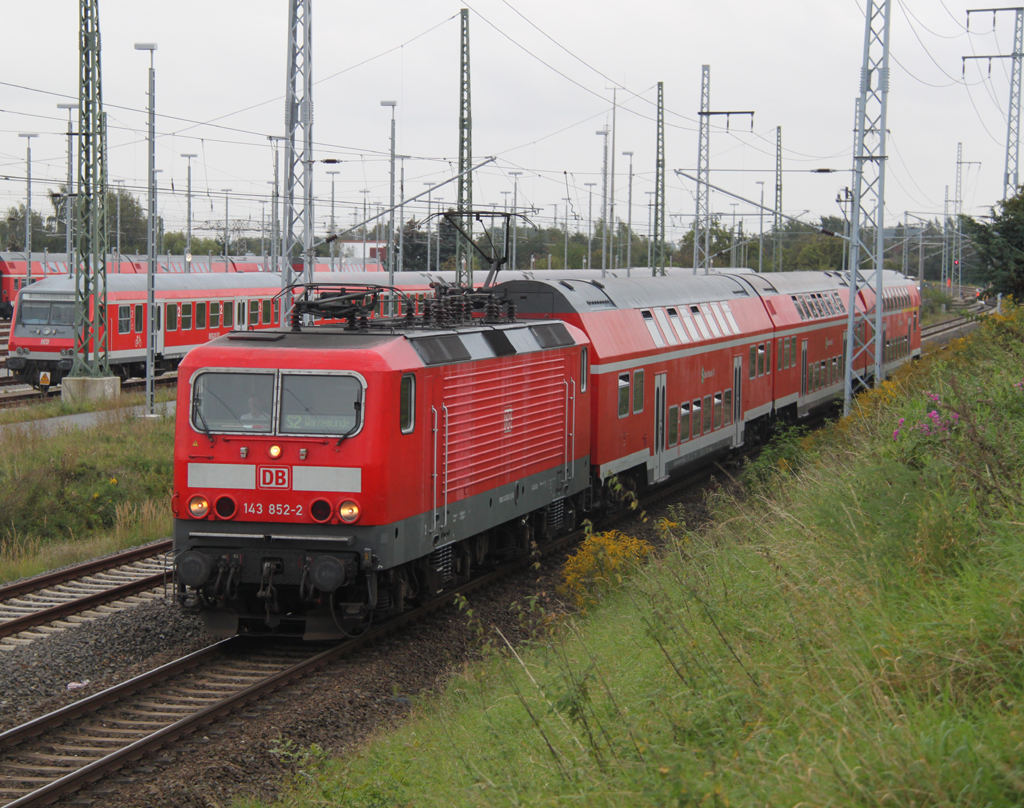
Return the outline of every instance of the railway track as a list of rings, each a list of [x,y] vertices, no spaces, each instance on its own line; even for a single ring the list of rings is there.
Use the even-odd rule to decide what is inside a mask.
[[[71,627],[76,623],[91,621],[105,614],[162,596],[152,592],[169,581],[170,567],[169,553],[171,542],[167,540],[5,586],[0,587],[0,651],[9,650]]]

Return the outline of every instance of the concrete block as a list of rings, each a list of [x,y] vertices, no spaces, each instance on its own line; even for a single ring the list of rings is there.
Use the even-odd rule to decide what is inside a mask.
[[[63,402],[82,402],[118,398],[121,390],[120,377],[113,376],[109,377],[65,377],[61,382],[61,396]]]

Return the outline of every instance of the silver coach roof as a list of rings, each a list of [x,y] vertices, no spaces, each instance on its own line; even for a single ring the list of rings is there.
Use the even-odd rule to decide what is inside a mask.
[[[194,273],[185,275],[154,274],[154,289],[158,292],[264,289],[268,287],[280,289],[280,279],[276,273],[265,273],[199,274]],[[74,294],[74,277],[67,275],[48,277],[22,289],[20,293],[28,297],[39,294]],[[145,274],[107,274],[107,292],[145,291],[147,278]]]

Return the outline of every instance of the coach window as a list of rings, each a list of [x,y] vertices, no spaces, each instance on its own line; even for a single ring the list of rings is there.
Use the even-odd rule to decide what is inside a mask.
[[[407,434],[412,432],[414,428],[415,383],[415,377],[411,374],[406,374],[402,376],[400,392],[400,426],[402,434]]]
[[[586,392],[588,379],[588,350],[586,346],[581,349],[580,382],[580,392]]]
[[[128,305],[120,305],[118,308],[118,334],[125,334],[130,333],[131,325],[131,307]]]
[[[777,371],[783,371],[783,360],[784,352],[783,347],[784,343],[784,339],[779,339],[777,347]]]
[[[620,418],[629,415],[630,387],[630,375],[627,371],[626,373],[620,373],[618,377],[618,415]]]
[[[792,300],[801,320],[806,319],[805,314],[799,300],[797,296],[791,296]]]
[[[756,344],[750,347],[749,366],[748,376],[751,381],[757,376],[757,359],[758,353]]]
[[[669,407],[668,416],[668,420],[667,441],[666,448],[676,445],[678,441],[679,427],[678,407],[674,405]]]
[[[195,303],[195,325],[196,329],[206,329],[207,313],[207,305],[205,302]]]
[[[690,437],[690,406],[687,402],[680,405],[680,421],[679,426],[680,442],[686,442]]]
[[[177,304],[166,304],[166,329],[168,332],[177,330],[178,312],[178,308]]]
[[[143,313],[144,309],[142,304],[138,304],[134,306],[134,329],[135,333],[143,333],[144,329],[144,324]]]
[[[260,300],[249,300],[248,324],[255,327],[259,322],[259,316]]]
[[[180,324],[180,330],[191,330],[192,326],[192,303],[181,303]]]
[[[756,369],[758,377],[765,375],[765,347],[763,343],[757,346],[757,365]]]
[[[645,371],[641,369],[634,372],[633,387],[633,413],[636,414],[642,412],[644,407],[644,385]]]
[[[713,408],[713,398],[711,394],[704,396],[703,403],[703,431],[705,434],[710,432],[712,428]]]
[[[727,426],[732,423],[732,410],[733,406],[732,401],[732,389],[728,389],[723,392],[723,424]]]
[[[694,399],[692,407],[692,433],[693,437],[697,437],[701,435],[702,413],[701,399]]]
[[[225,301],[223,309],[223,327],[227,328],[231,328],[233,325],[234,303],[230,301]]]
[[[220,303],[215,301],[209,304],[210,311],[209,312],[209,323],[211,329],[216,329],[220,327]]]
[[[714,429],[719,429],[722,425],[722,416],[723,400],[721,392],[714,395],[714,423],[713,425]]]
[[[262,323],[265,325],[273,323],[273,318],[274,302],[271,298],[263,301],[262,312]]]
[[[765,373],[770,375],[771,369],[771,351],[772,345],[771,341],[765,342]]]

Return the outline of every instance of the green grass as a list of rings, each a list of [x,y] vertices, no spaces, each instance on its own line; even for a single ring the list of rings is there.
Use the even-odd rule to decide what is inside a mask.
[[[12,580],[170,534],[170,495],[173,461],[173,417],[139,418],[121,409],[104,409],[97,426],[83,429],[66,429],[51,435],[30,428],[0,432],[0,581]]]
[[[25,422],[81,413],[120,409],[132,406],[142,406],[145,402],[144,393],[122,393],[118,398],[83,401],[65,402],[58,396],[45,399],[40,399],[40,403],[29,406],[20,406],[0,410],[0,425]],[[154,401],[159,402],[175,400],[176,394],[174,390],[155,390]]]
[[[792,433],[750,470],[742,497],[713,497],[714,527],[693,534],[666,523],[672,540],[663,554],[606,592],[588,611],[552,624],[530,645],[514,649],[481,626],[484,660],[467,668],[443,693],[419,698],[410,721],[332,764],[315,754],[304,756],[296,786],[281,805],[384,806],[760,806],[773,805],[1008,806],[1024,803],[1024,452],[1024,313],[1013,308],[937,359],[918,363],[858,400],[856,414],[813,436]]]

